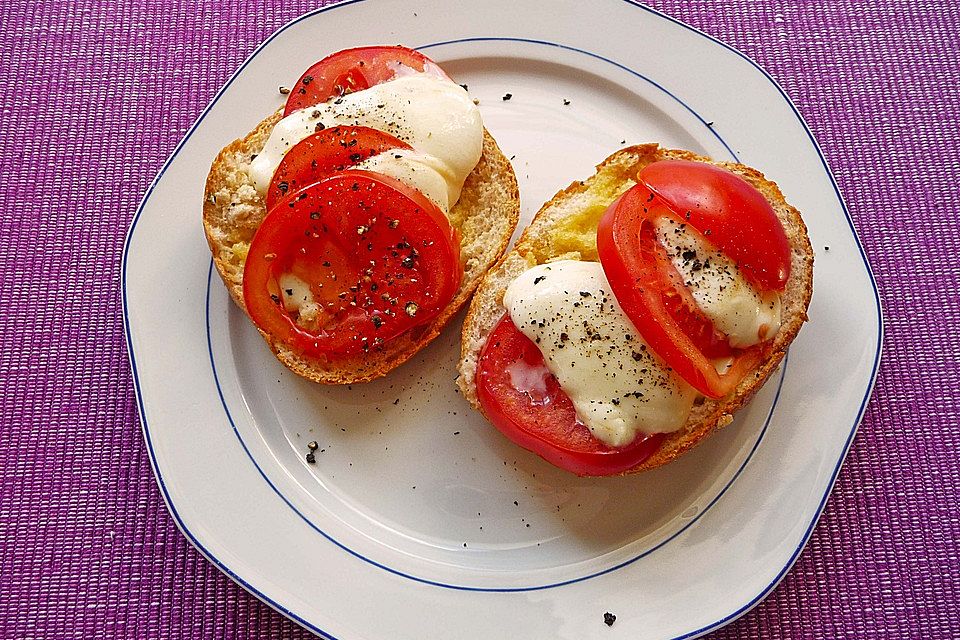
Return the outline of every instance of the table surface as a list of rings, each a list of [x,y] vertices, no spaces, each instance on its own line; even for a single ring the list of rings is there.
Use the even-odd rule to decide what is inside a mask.
[[[0,638],[211,638],[310,637],[307,633],[243,591],[200,556],[176,530],[155,484],[140,430],[120,317],[120,255],[125,233],[138,203],[160,166],[217,90],[257,44],[290,19],[321,4],[304,0],[164,2],[15,2],[0,5],[0,212],[0,420]],[[878,279],[887,326],[884,354],[872,400],[820,523],[793,570],[763,603],[713,638],[798,637],[825,638],[960,637],[960,296],[960,242],[955,217],[960,169],[960,15],[952,1],[862,3],[846,0],[818,3],[735,0],[657,0],[650,5],[726,41],[765,67],[792,98],[822,146]]]

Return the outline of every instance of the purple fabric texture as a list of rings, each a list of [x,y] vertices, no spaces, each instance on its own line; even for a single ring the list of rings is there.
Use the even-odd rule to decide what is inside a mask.
[[[237,587],[196,552],[176,529],[154,481],[140,429],[120,318],[120,256],[126,229],[150,181],[212,96],[257,44],[293,17],[323,4],[309,1],[85,2],[0,2],[0,212],[0,532],[0,638],[304,638],[312,636]],[[727,42],[763,65],[791,96],[824,149],[877,276],[886,320],[885,352],[873,398],[825,512],[800,560],[779,587],[754,610],[712,638],[960,638],[960,296],[960,245],[956,215],[960,162],[960,15],[953,0],[801,3],[741,0],[657,0],[651,5]]]

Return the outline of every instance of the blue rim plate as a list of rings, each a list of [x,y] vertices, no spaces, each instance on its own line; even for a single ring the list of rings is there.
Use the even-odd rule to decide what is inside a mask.
[[[728,623],[762,600],[793,565],[817,521],[863,413],[879,362],[883,331],[878,296],[870,268],[823,155],[789,98],[759,66],[726,45],[653,10],[624,0],[554,3],[548,16],[537,3],[490,2],[481,14],[464,14],[444,3],[356,0],[316,10],[287,24],[257,48],[211,102],[160,171],[134,217],[123,253],[122,284],[125,329],[145,438],[161,492],[180,530],[210,561],[254,595],[315,633],[332,638],[516,637],[694,637]],[[733,424],[683,459],[655,472],[622,479],[574,479],[507,443],[453,391],[458,332],[451,326],[434,344],[385,380],[346,389],[319,387],[298,379],[276,363],[214,274],[199,223],[203,181],[215,153],[281,104],[275,87],[292,83],[306,65],[336,48],[397,41],[426,50],[479,100],[486,125],[512,160],[521,185],[524,224],[542,202],[623,144],[652,141],[751,164],[779,183],[788,200],[804,213],[818,255],[810,319],[778,373]],[[322,443],[321,464],[307,466],[302,456],[310,439]],[[618,615],[613,628],[602,622],[607,611]],[[157,287],[156,273],[165,273],[169,286]],[[364,24],[362,43],[355,40],[355,24]]]

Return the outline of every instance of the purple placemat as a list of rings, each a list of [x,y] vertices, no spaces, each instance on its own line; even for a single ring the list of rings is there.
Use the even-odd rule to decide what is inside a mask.
[[[0,638],[305,638],[311,636],[231,583],[197,553],[177,531],[154,484],[139,426],[119,314],[119,264],[124,234],[140,199],[159,167],[216,91],[257,44],[289,19],[325,3],[294,0],[263,7],[258,1],[205,0],[195,3],[35,3],[19,0],[0,7],[0,300]],[[886,2],[874,7],[850,0],[809,4],[732,0],[661,0],[650,4],[731,44],[762,64],[790,94],[823,147],[875,270],[884,303],[887,342],[874,396],[823,517],[794,569],[763,604],[712,638],[801,637],[824,638],[960,638],[960,295],[960,242],[956,214],[960,161],[960,13],[952,0]]]

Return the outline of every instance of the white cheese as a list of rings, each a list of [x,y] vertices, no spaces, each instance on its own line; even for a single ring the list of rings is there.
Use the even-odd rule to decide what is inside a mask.
[[[422,191],[446,213],[457,202],[465,179],[477,164],[482,153],[483,127],[479,110],[463,88],[449,80],[426,74],[401,75],[387,82],[291,113],[277,123],[263,149],[252,161],[249,173],[258,193],[265,193],[282,158],[292,147],[322,126],[352,125],[367,126],[390,134],[413,147],[413,151],[387,152],[361,163],[360,167],[384,173]]]
[[[292,273],[283,273],[278,278],[282,303],[287,312],[297,312],[300,321],[309,321],[315,318],[320,311],[320,307],[316,302],[308,283]]]
[[[395,150],[375,155],[359,163],[354,168],[368,170],[392,177],[407,185],[417,189],[441,208],[446,214],[459,198],[460,188],[452,189],[450,182],[446,180],[436,166],[435,158],[408,150]]]
[[[536,343],[544,357],[546,366],[572,401],[580,419],[598,439],[610,446],[623,447],[640,435],[675,431],[684,425],[697,393],[671,371],[646,345],[615,299],[600,263],[562,260],[531,268],[519,276],[508,288],[504,297],[504,305],[517,328]],[[511,372],[511,379],[529,389],[540,386],[526,372],[522,377]]]
[[[746,281],[734,262],[711,244],[704,236],[688,225],[682,224],[670,218],[662,217],[655,222],[658,239],[664,247],[699,307],[719,331],[728,336],[731,346],[741,348],[750,346],[772,337],[778,331],[781,321],[780,297],[776,292],[760,293]]]

